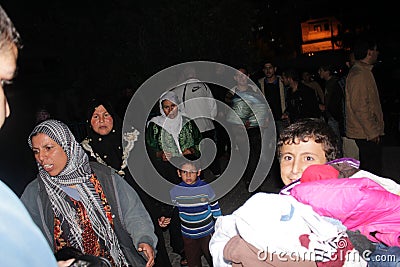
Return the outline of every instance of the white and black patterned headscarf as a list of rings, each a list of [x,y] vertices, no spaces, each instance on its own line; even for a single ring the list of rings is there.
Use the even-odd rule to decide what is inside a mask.
[[[72,134],[67,125],[59,121],[50,119],[38,124],[33,130],[28,139],[28,144],[32,149],[32,137],[40,133],[46,134],[58,144],[62,147],[66,154],[68,159],[66,166],[57,176],[51,176],[38,164],[40,178],[43,182],[47,193],[51,202],[53,210],[56,216],[63,219],[68,225],[70,229],[70,233],[68,238],[72,246],[84,252],[81,227],[77,224],[78,218],[75,210],[66,200],[66,194],[61,187],[66,186],[75,185],[92,225],[94,231],[100,240],[103,240],[105,246],[109,251],[117,266],[129,266],[120,248],[118,240],[107,218],[99,197],[93,185],[89,180],[92,174],[89,162],[88,156]]]

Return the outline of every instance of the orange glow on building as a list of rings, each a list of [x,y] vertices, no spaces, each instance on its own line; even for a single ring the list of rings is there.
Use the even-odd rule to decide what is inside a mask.
[[[336,18],[332,17],[328,17],[324,18],[316,19],[306,21],[301,23],[302,35],[302,46],[301,46],[303,54],[331,50],[343,49],[336,44],[335,45],[334,39],[338,36],[339,32],[340,22]]]

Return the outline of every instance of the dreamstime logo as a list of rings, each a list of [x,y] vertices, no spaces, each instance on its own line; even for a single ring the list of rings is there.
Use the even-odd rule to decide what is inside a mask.
[[[269,250],[269,248],[261,249],[257,251],[257,259],[261,261],[278,262],[299,262],[303,261],[330,262],[346,262],[358,263],[368,261],[379,261],[370,257],[372,253],[370,250],[366,250],[361,253],[357,250],[353,249],[349,250],[347,249],[349,244],[346,239],[341,238],[336,244],[336,249],[332,246],[330,251],[325,251],[322,249],[308,250],[300,252],[301,251],[283,251]],[[381,261],[383,259],[378,259]]]
[[[340,249],[346,248],[348,245],[348,243],[346,239],[341,238],[337,243],[337,248]]]
[[[172,66],[157,73],[144,82],[138,89],[132,98],[126,112],[123,124],[123,132],[129,132],[136,128],[140,133],[138,140],[128,159],[128,167],[136,182],[151,196],[163,202],[172,204],[169,191],[174,185],[163,178],[154,167],[146,147],[146,140],[145,136],[148,119],[154,107],[158,108],[160,96],[167,91],[182,85],[185,80],[178,78],[189,69],[195,70],[197,82],[221,86],[227,89],[233,88],[236,84],[234,77],[238,70],[223,64],[204,61],[195,61]],[[213,118],[205,109],[189,116],[191,119],[202,118],[209,118],[219,123],[227,132],[231,141],[231,156],[226,168],[221,176],[210,183],[216,195],[216,200],[228,193],[239,181],[249,163],[250,143],[242,118],[248,116],[247,125],[260,125],[261,135],[260,148],[261,152],[249,188],[251,192],[260,186],[265,179],[271,167],[275,152],[276,142],[275,124],[268,104],[261,92],[251,79],[247,79],[248,84],[258,92],[240,95],[239,109],[233,109],[223,102],[215,100],[217,108],[219,114],[226,114],[222,117],[218,116]],[[200,142],[201,162],[206,167],[212,162],[216,155],[216,145],[209,138]],[[189,110],[194,101],[208,100],[203,98],[193,98],[179,104],[179,109],[182,111]],[[235,153],[237,148],[239,153]],[[240,127],[231,127],[235,125]]]

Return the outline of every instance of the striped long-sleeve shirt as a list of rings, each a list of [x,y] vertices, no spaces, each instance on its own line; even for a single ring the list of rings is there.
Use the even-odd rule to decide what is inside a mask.
[[[193,185],[189,185],[183,182],[174,187],[170,192],[171,198],[174,204],[178,207],[181,224],[182,235],[188,238],[195,239],[206,236],[214,232],[214,221],[217,217],[221,216],[221,212],[218,201],[210,202],[215,198],[215,194],[210,185],[199,179]]]

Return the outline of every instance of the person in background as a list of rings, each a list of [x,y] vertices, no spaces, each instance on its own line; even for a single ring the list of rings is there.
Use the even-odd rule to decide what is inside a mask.
[[[217,106],[216,101],[211,90],[207,84],[199,80],[197,76],[196,70],[193,66],[189,65],[184,68],[182,75],[184,82],[172,89],[176,94],[180,103],[182,104],[182,111],[186,113],[189,118],[195,118],[194,120],[200,132],[203,139],[209,138],[217,145],[217,134],[213,120],[217,115]],[[221,174],[221,168],[219,160],[216,156],[208,167],[217,179]],[[190,100],[193,101],[186,102]]]
[[[303,71],[301,75],[302,80],[300,81],[304,84],[309,87],[313,89],[316,95],[317,99],[317,100],[320,105],[325,103],[325,94],[320,84],[315,80],[313,78],[309,71]]]
[[[263,66],[263,71],[266,76],[258,80],[258,86],[265,97],[271,109],[276,126],[277,136],[279,136],[280,131],[287,126],[287,122],[284,120],[282,120],[282,115],[286,109],[286,105],[287,89],[286,89],[281,76],[277,75],[277,67],[275,63],[271,60],[266,60]]]
[[[225,121],[226,112],[225,110],[218,108],[218,113],[216,119],[214,123],[217,135],[217,158],[221,160],[222,159],[229,159],[230,155],[231,147],[229,136],[226,129],[224,127],[220,122]],[[208,87],[210,88],[213,95],[217,103],[218,101],[223,102],[220,104],[228,104],[226,101],[226,96],[230,89],[215,83],[207,83]],[[215,74],[219,80],[223,79],[224,75],[226,75],[226,67],[221,64],[217,64],[215,68]],[[221,172],[223,171],[221,168]]]
[[[138,194],[146,209],[149,213],[152,219],[155,230],[158,240],[156,251],[155,266],[164,267],[172,266],[170,262],[166,248],[162,229],[159,227],[158,222],[156,207],[153,200],[136,182],[132,176],[127,165],[127,161],[131,151],[134,147],[134,143],[138,137],[139,133],[135,128],[130,132],[122,134],[122,121],[111,104],[105,98],[98,97],[91,100],[88,106],[86,123],[88,136],[81,142],[83,148],[89,156],[89,160],[97,162],[112,168],[115,172],[126,180]]]
[[[271,60],[265,60],[263,67],[264,77],[258,80],[258,86],[262,92],[264,94],[270,108],[273,116],[276,129],[276,141],[279,136],[280,132],[288,125],[288,119],[282,119],[287,106],[287,92],[288,90],[284,84],[281,76],[277,74],[277,69],[276,63]],[[275,156],[270,170],[264,183],[261,188],[265,191],[275,191],[281,187],[281,182],[279,178],[279,165],[278,160]]]
[[[345,134],[346,130],[346,126],[345,124],[346,120],[346,116],[345,107],[344,108],[344,135],[342,136],[343,146],[343,157],[348,158],[353,158],[359,160],[359,152],[358,147],[354,139],[347,138]],[[354,56],[354,52],[349,50],[346,54],[345,68],[346,68],[343,72],[342,76],[339,78],[338,82],[344,96],[344,99],[346,99],[345,91],[346,79],[350,68],[354,65],[355,61]]]
[[[338,83],[338,78],[334,74],[334,69],[332,65],[323,65],[319,67],[318,73],[319,73],[321,79],[325,81],[324,87],[325,97],[325,104],[320,106],[324,118],[328,124],[334,131],[338,138],[341,155],[343,155],[342,150],[342,138],[345,134],[344,123],[344,94]]]
[[[200,131],[196,124],[191,120],[178,108],[179,102],[176,92],[168,91],[160,97],[159,103],[159,107],[161,115],[151,118],[147,124],[146,135],[146,143],[149,155],[152,160],[153,164],[162,176],[166,179],[175,184],[179,183],[179,178],[177,175],[175,167],[168,161],[173,157],[190,154],[200,155],[199,145],[202,138]]]
[[[89,162],[89,158],[66,124],[56,120],[49,119],[37,125],[29,135],[28,143],[33,152],[38,168],[37,178],[27,185],[21,197],[23,203],[42,232],[55,253],[66,247],[72,247],[79,250],[84,254],[103,257],[110,261],[113,266],[143,266],[150,267],[154,265],[155,248],[157,241],[151,219],[136,192],[118,175],[111,168],[96,162]]]
[[[238,152],[242,157],[244,164],[247,160],[246,168],[242,178],[246,185],[248,187],[259,162],[263,160],[260,156],[261,154],[262,138],[261,140],[262,133],[267,124],[267,105],[262,94],[258,91],[256,86],[252,85],[249,81],[247,68],[243,67],[239,67],[236,72],[234,78],[236,85],[228,92],[232,111],[226,115],[226,119],[231,125],[232,131],[234,135],[232,143],[237,146]],[[246,138],[249,142],[249,155],[248,160],[244,155],[244,151],[246,151]],[[243,128],[247,134],[242,134]],[[237,120],[237,116],[241,119]]]
[[[182,181],[177,185],[171,189],[170,193],[172,201],[178,208],[181,222],[181,228],[188,265],[192,267],[201,267],[201,256],[204,256],[210,266],[213,266],[212,258],[209,249],[209,242],[214,231],[214,220],[222,215],[218,201],[214,201],[215,193],[207,183],[200,179],[201,169],[198,162],[199,158],[192,154],[180,158],[176,158],[178,168],[177,172]]]
[[[68,267],[75,259],[57,262],[55,257],[43,234],[33,220],[23,204],[16,194],[2,181],[0,181],[0,212],[1,216],[0,225],[0,256],[2,266],[24,267],[28,266],[37,267],[41,267],[45,266],[52,267]],[[22,48],[21,38],[4,9],[0,5],[0,105],[0,127],[1,129],[6,119],[10,114],[10,108],[3,88],[13,79],[17,65],[18,50]]]
[[[39,123],[50,118],[51,118],[51,114],[50,113],[46,108],[42,107],[37,110],[35,115],[36,123]]]
[[[359,150],[359,156],[362,168],[378,175],[382,174],[382,150],[381,139],[384,134],[384,121],[382,109],[380,101],[379,93],[372,69],[378,58],[379,54],[379,50],[376,41],[367,39],[359,39],[354,46],[354,54],[355,62],[349,71],[346,81],[345,93],[346,97],[346,103],[345,107],[346,117],[346,136],[355,140]]]
[[[287,98],[287,107],[283,115],[282,114],[282,119],[289,119],[289,123],[295,123],[297,120],[305,118],[319,118],[321,114],[316,96],[313,89],[307,86],[299,81],[299,75],[296,69],[290,68],[283,71],[282,75],[283,83],[289,87]]]

